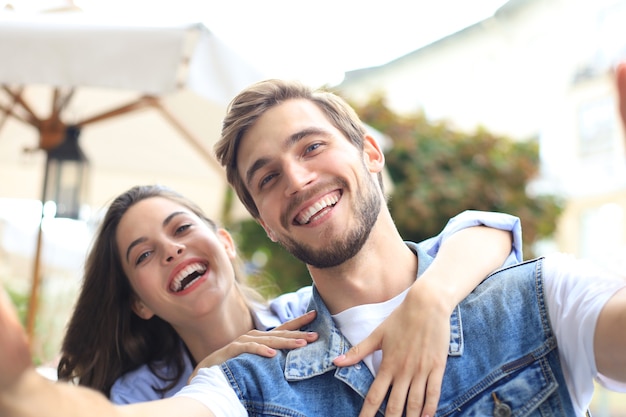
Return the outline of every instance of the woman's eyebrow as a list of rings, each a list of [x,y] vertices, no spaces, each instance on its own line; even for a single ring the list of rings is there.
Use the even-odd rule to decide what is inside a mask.
[[[131,250],[136,246],[147,240],[145,237],[141,237],[131,242],[131,243],[127,249],[126,254],[126,259],[127,263],[129,262],[129,258]],[[172,213],[166,217],[162,223],[163,227],[166,227],[176,216],[180,215],[185,214],[185,213],[181,211],[177,211]]]

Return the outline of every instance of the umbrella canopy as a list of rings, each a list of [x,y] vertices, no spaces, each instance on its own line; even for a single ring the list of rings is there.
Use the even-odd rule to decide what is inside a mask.
[[[83,126],[79,142],[91,164],[88,201],[93,207],[100,207],[121,190],[142,182],[161,182],[169,184],[194,197],[211,214],[215,214],[216,200],[220,199],[219,187],[223,184],[222,173],[212,156],[211,146],[219,136],[221,122],[228,101],[244,87],[262,78],[261,74],[230,49],[205,26],[196,22],[171,23],[108,21],[79,12],[32,15],[23,17],[15,13],[0,13],[0,55],[3,59],[0,77],[0,175],[14,180],[0,183],[0,197],[40,198],[44,152],[26,152],[55,146],[61,138],[64,127],[71,124]],[[199,184],[204,192],[199,194]]]
[[[67,126],[80,126],[79,143],[89,162],[90,169],[86,184],[88,205],[95,210],[101,208],[116,195],[137,184],[160,183],[174,188],[198,202],[210,216],[218,217],[227,186],[222,170],[212,155],[212,145],[218,138],[227,103],[244,87],[262,78],[262,74],[234,52],[200,22],[185,22],[125,21],[122,16],[107,20],[80,12],[42,14],[25,16],[11,12],[0,12],[0,121],[0,198],[42,199],[46,151],[53,149],[63,142]],[[41,241],[43,221],[38,226],[29,316],[27,326],[31,335],[39,275]],[[61,240],[72,240],[67,236],[60,236]],[[90,242],[76,242],[84,247]]]

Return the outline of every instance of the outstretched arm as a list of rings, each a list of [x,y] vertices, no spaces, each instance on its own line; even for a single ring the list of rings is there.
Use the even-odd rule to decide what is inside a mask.
[[[16,417],[89,417],[93,416],[112,417],[176,416],[181,415],[197,417],[212,417],[213,413],[201,403],[189,398],[173,398],[128,406],[116,407],[97,391],[63,382],[54,383],[39,375],[33,366],[30,357],[30,352],[25,333],[17,318],[13,307],[4,289],[0,288],[0,370],[0,415]]]
[[[602,310],[598,318],[594,339],[594,349],[597,369],[602,374],[614,380],[626,383],[626,287],[620,290],[612,296]]]
[[[361,416],[374,416],[391,386],[391,393],[387,403],[386,416],[400,416],[406,407],[407,416],[433,416],[437,408],[450,340],[450,316],[455,306],[473,290],[489,273],[498,268],[507,260],[521,261],[521,231],[518,218],[499,213],[465,212],[452,222],[452,235],[442,232],[446,237],[443,243],[439,241],[431,242],[437,256],[429,268],[410,289],[404,302],[367,338],[348,352],[344,357],[338,357],[334,364],[341,366],[353,365],[375,350],[383,349],[383,359],[375,380],[367,394]],[[482,226],[471,227],[486,215],[489,219],[488,224],[503,230]]]

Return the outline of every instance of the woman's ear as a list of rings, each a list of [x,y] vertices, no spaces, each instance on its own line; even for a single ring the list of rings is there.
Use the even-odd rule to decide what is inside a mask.
[[[134,313],[141,318],[145,320],[148,320],[154,316],[154,312],[143,303],[139,298],[135,296],[131,307]]]
[[[364,153],[365,163],[369,170],[373,173],[380,173],[384,169],[384,165],[385,161],[384,155],[377,141],[373,137],[369,135],[364,135]]]
[[[216,234],[222,243],[229,257],[233,260],[236,256],[236,249],[234,241],[232,237],[228,231],[220,227],[216,232]]]

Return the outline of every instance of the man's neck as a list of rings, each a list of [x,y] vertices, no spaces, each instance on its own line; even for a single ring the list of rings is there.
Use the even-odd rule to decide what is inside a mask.
[[[309,270],[315,284],[331,314],[335,314],[357,305],[384,302],[394,297],[414,283],[417,272],[417,257],[406,245],[391,221],[383,222],[379,220],[362,249],[351,259],[336,267],[320,269],[309,266]]]

